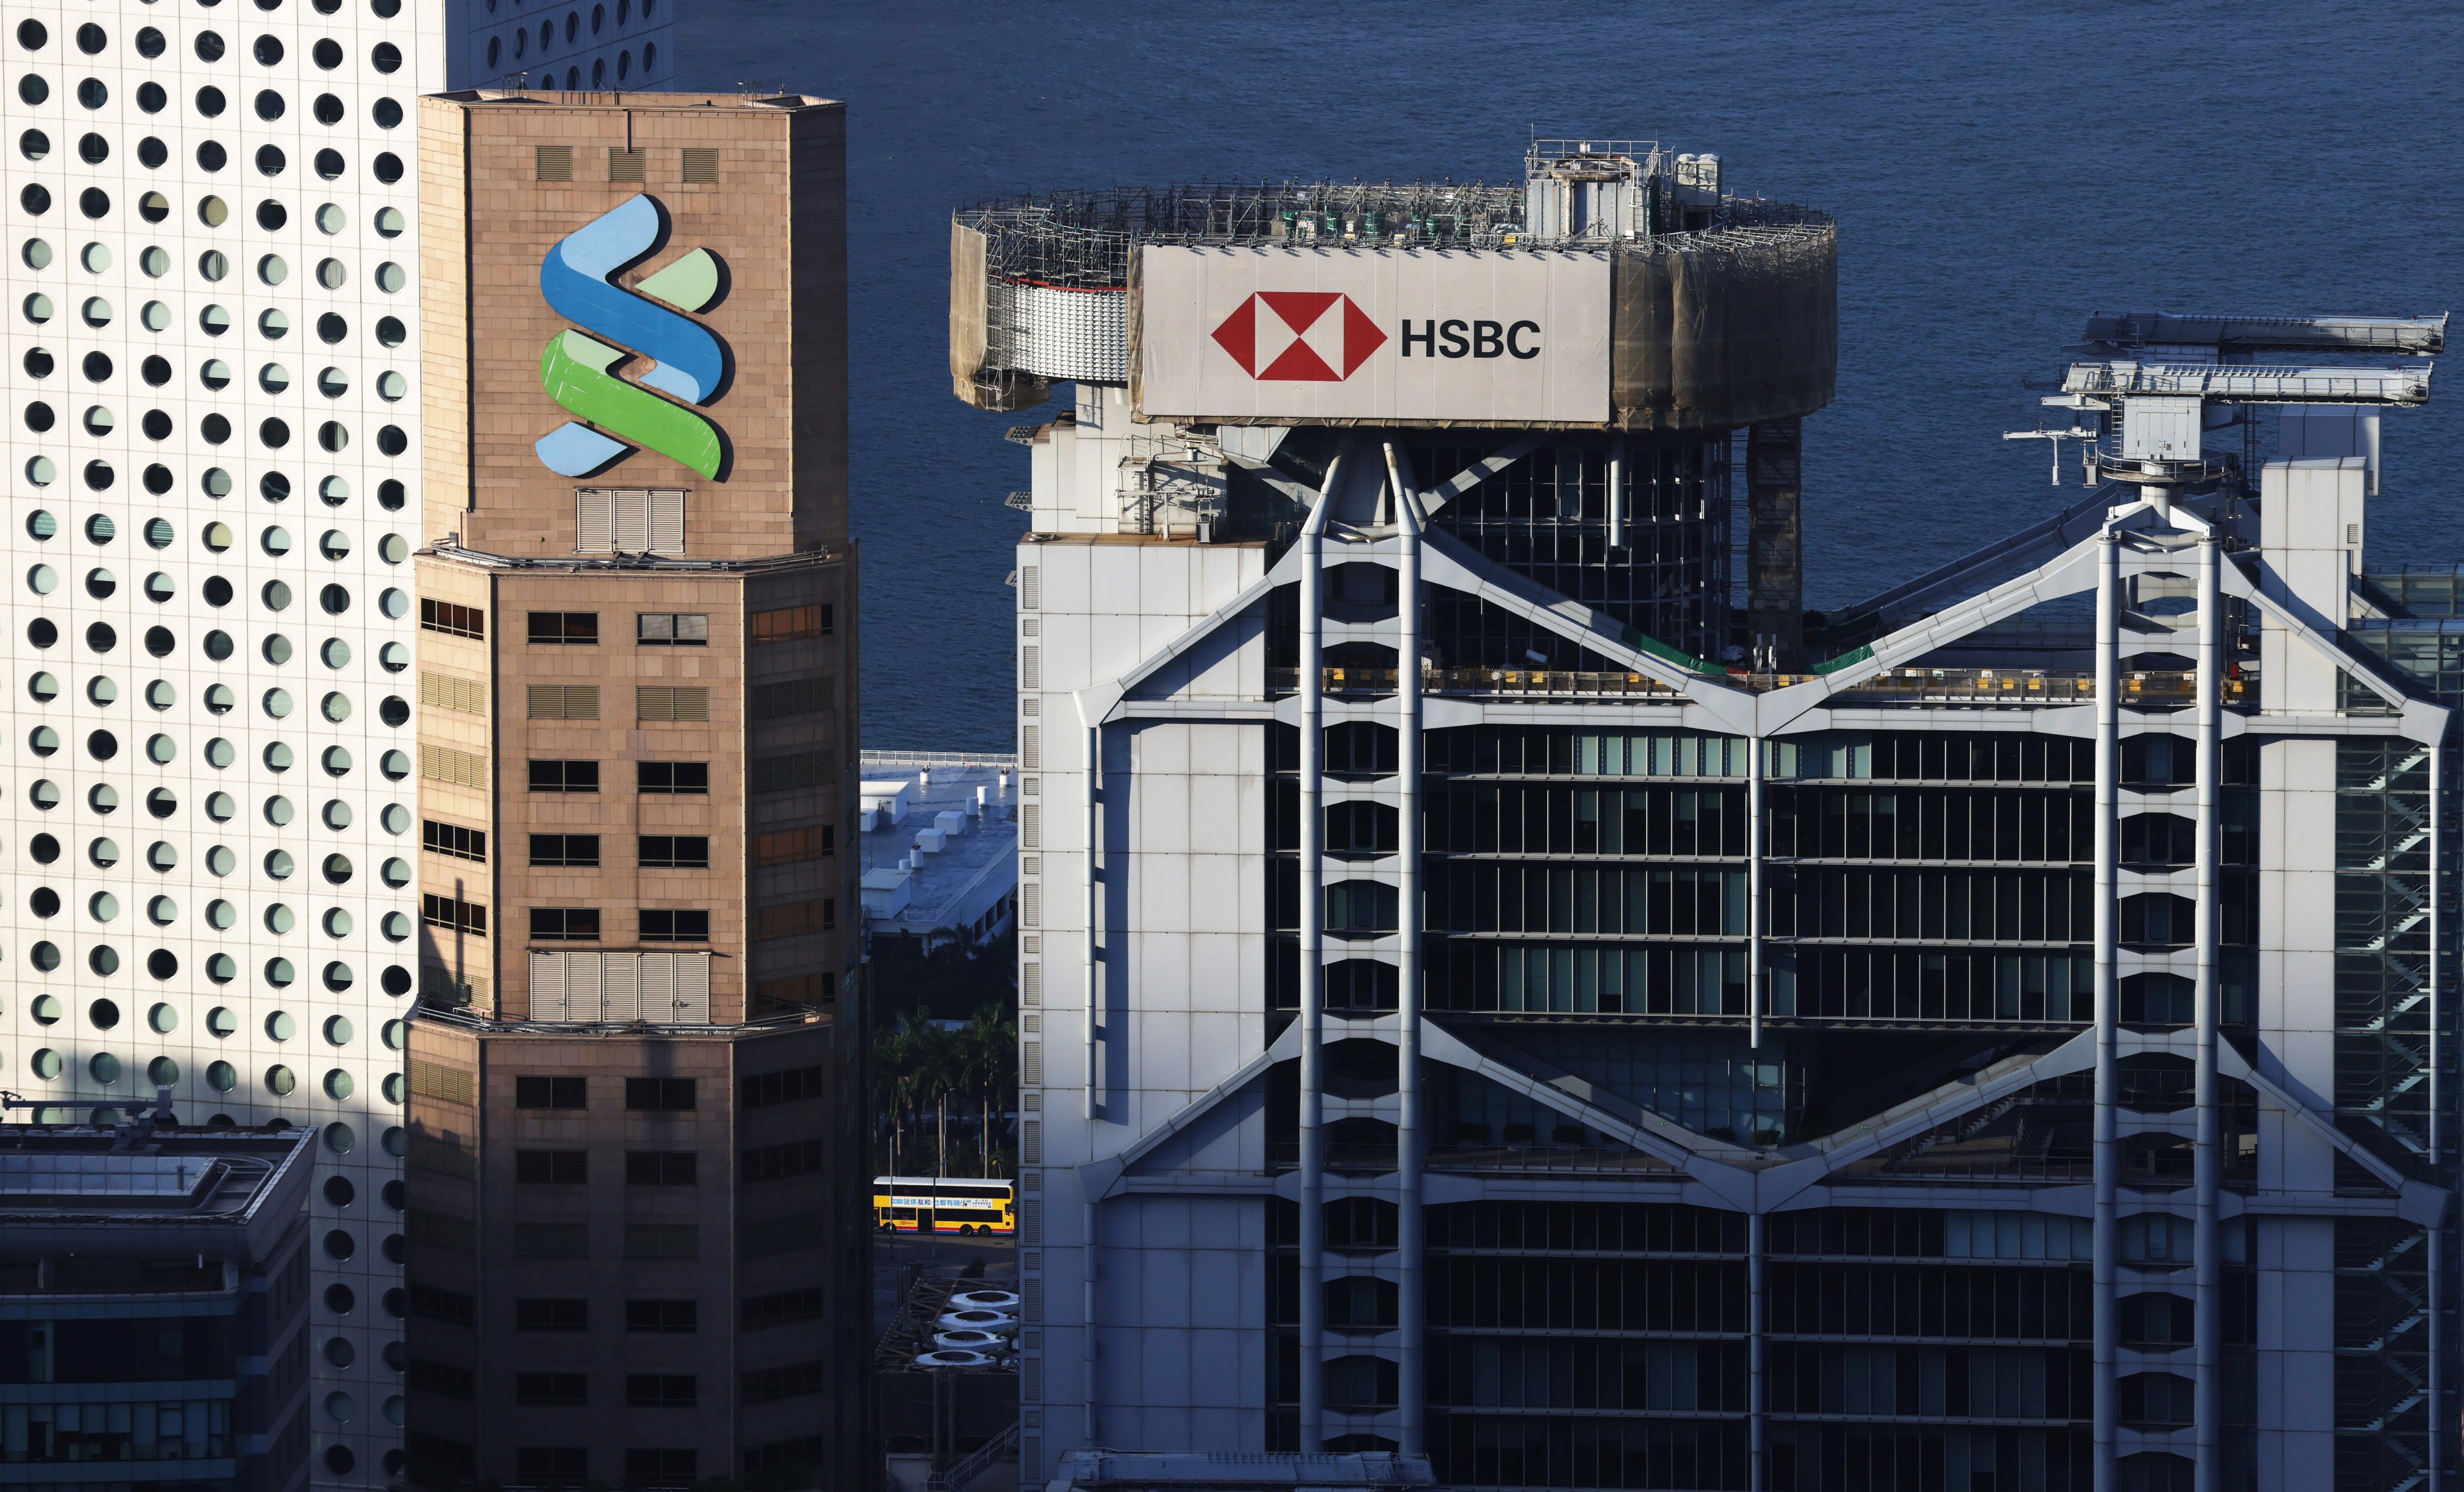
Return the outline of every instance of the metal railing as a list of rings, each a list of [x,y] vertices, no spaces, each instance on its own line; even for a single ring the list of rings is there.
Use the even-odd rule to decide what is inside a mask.
[[[926,1492],[960,1492],[1000,1460],[1017,1454],[1021,1431],[1021,1422],[1013,1420],[999,1436],[946,1468],[928,1473]]]
[[[1990,670],[1904,669],[1888,669],[1840,690],[1840,698],[1876,697],[1907,702],[1990,703],[2027,706],[2067,706],[2092,703],[2096,695],[2094,674],[2037,670]],[[2123,704],[2189,705],[2196,701],[2197,676],[2195,670],[2134,670],[2121,676]],[[2224,704],[2230,709],[2255,704],[2255,677],[2246,674],[2225,680]]]
[[[2036,670],[1894,669],[1841,688],[1835,698],[1916,703],[1987,704],[2009,707],[2060,707],[2094,703],[2095,684],[2093,673]],[[1676,702],[1687,697],[1680,689],[1639,672],[1453,668],[1423,669],[1423,692],[1452,696],[1631,697]],[[2133,670],[2122,675],[2123,704],[2189,707],[2196,702],[2197,676],[2194,670]],[[1396,692],[1399,674],[1396,669],[1331,667],[1323,669],[1323,687],[1329,694],[1379,696]],[[1730,674],[1722,681],[1758,693],[1814,680],[1811,674]],[[2225,707],[2249,708],[2256,703],[2256,674],[2247,671],[2225,680]],[[1265,672],[1269,697],[1287,696],[1299,688],[1297,668],[1270,668]]]
[[[1686,697],[1682,691],[1643,674],[1632,672],[1456,668],[1423,669],[1422,691],[1448,695],[1644,696],[1680,702]],[[1395,692],[1399,682],[1397,669],[1325,668],[1323,687],[1328,693],[1382,695]],[[1299,671],[1295,667],[1266,669],[1269,695],[1287,695],[1298,690]]]
[[[867,768],[900,766],[967,766],[1016,769],[1019,760],[1014,754],[998,754],[922,751],[867,750],[860,755],[861,765]]]

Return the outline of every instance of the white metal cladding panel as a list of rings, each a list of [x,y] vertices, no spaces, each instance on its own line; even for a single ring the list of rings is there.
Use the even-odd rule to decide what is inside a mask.
[[[1603,423],[1609,408],[1610,272],[1606,253],[1257,247],[1195,248],[1155,246],[1141,250],[1138,391],[1142,414],[1192,419],[1372,420]]]
[[[1087,291],[995,282],[989,287],[988,305],[999,345],[990,350],[1001,365],[1049,379],[1125,383],[1129,371],[1126,291]]]
[[[710,954],[702,953],[533,952],[531,955],[532,1019],[544,1021],[617,1021],[645,1020],[660,1023],[706,1023],[710,1017]]]

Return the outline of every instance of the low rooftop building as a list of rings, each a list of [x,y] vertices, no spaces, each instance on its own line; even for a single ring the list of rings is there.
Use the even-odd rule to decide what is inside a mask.
[[[0,1126],[0,1381],[12,1385],[0,1425],[0,1452],[20,1477],[89,1485],[286,1492],[306,1485],[311,1443],[307,1370],[310,1228],[305,1207],[317,1130],[118,1133],[103,1129]],[[400,1405],[352,1405],[338,1392],[327,1403],[336,1419],[400,1412]],[[341,1257],[377,1243],[337,1227],[326,1241]]]
[[[1007,756],[945,753],[865,752],[862,757],[862,897],[869,934],[913,938],[923,950],[952,942],[973,945],[993,938],[1009,927],[1015,915],[1019,833],[1015,758]]]

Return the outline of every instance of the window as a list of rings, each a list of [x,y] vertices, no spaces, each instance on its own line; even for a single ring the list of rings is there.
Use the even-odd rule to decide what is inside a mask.
[[[460,931],[477,937],[487,937],[487,911],[483,905],[430,893],[422,895],[422,921],[427,926]]]
[[[640,184],[646,181],[647,148],[627,149],[611,147],[608,152],[608,181],[612,184]]]
[[[697,1401],[696,1377],[691,1374],[628,1374],[627,1378],[627,1403],[628,1407],[694,1407]]]
[[[710,690],[706,687],[639,686],[637,690],[637,722],[705,722],[709,720]]]
[[[705,910],[659,910],[646,909],[640,912],[640,940],[644,942],[706,942],[710,940],[710,912]]]
[[[825,1142],[815,1139],[742,1151],[740,1179],[749,1184],[807,1174],[822,1169],[825,1163]]]
[[[599,642],[598,620],[596,612],[548,612],[533,611],[528,614],[528,643],[535,645],[595,645]]]
[[[752,718],[759,720],[781,718],[835,708],[835,679],[828,674],[752,686],[748,692]]]
[[[516,1108],[539,1109],[584,1109],[587,1106],[585,1076],[517,1075],[516,1079]]]
[[[758,867],[805,862],[834,856],[834,825],[818,825],[759,834],[754,839],[754,862]]]
[[[585,1447],[517,1447],[517,1479],[524,1485],[565,1492],[584,1484],[587,1479],[587,1451]]]
[[[487,712],[487,687],[484,682],[424,669],[419,676],[420,703],[459,713],[484,715]]]
[[[484,864],[487,858],[487,831],[430,820],[422,820],[422,846],[428,851],[450,857]]]
[[[681,151],[681,167],[682,181],[687,184],[716,184],[718,180],[718,150],[715,147],[684,147]]]
[[[568,145],[539,145],[535,148],[535,180],[541,182],[570,182],[572,178],[572,147]]]
[[[681,555],[684,549],[684,490],[581,488],[576,490],[576,552],[583,554],[640,554]]]
[[[637,616],[637,643],[646,646],[707,646],[709,632],[707,614],[682,613],[644,613]]]
[[[709,790],[709,764],[705,762],[689,762],[641,761],[636,763],[638,791],[647,794],[707,794]]]
[[[487,759],[485,756],[425,742],[420,745],[421,775],[424,779],[485,790],[488,784]]]
[[[628,1483],[647,1492],[657,1492],[661,1489],[688,1487],[697,1480],[697,1454],[693,1448],[649,1448],[628,1447],[625,1451],[626,1479]]]
[[[640,836],[638,865],[646,868],[708,868],[710,864],[709,837],[705,836]],[[596,865],[594,837],[594,857],[590,863]]]
[[[771,1013],[781,1006],[827,1004],[835,1002],[837,976],[836,972],[823,972],[758,981],[753,990],[756,1014]],[[1042,965],[1028,965],[1029,969],[1038,969]]]
[[[412,1284],[407,1288],[407,1309],[410,1315],[460,1326],[471,1326],[474,1319],[475,1304],[473,1297],[434,1286]]]
[[[533,759],[528,762],[529,791],[536,793],[597,793],[600,789],[600,763],[594,760]]]
[[[530,911],[530,936],[532,941],[599,941],[601,934],[601,915],[597,909],[532,908]]]
[[[595,721],[600,718],[600,688],[596,686],[531,685],[527,688],[528,718],[535,720],[581,720]]]
[[[834,606],[823,603],[755,612],[751,618],[752,641],[757,644],[793,641],[830,635],[834,632]]]
[[[587,1152],[573,1150],[517,1150],[516,1182],[526,1185],[582,1185],[587,1182]]]
[[[745,1372],[742,1377],[741,1401],[746,1404],[758,1404],[794,1397],[815,1395],[822,1393],[826,1379],[826,1365],[822,1360]]]
[[[825,751],[759,757],[751,763],[748,775],[750,791],[755,794],[808,789],[827,784],[835,779],[835,753]]]
[[[627,1185],[631,1186],[693,1186],[697,1184],[697,1152],[689,1152],[655,1151],[627,1152]]]
[[[821,1319],[825,1316],[824,1290],[818,1286],[746,1299],[742,1306],[743,1329],[752,1330]]]
[[[627,1305],[626,1331],[639,1333],[692,1333],[697,1331],[697,1302],[691,1300],[627,1300]]]
[[[741,1081],[742,1108],[752,1109],[822,1098],[825,1090],[825,1070],[819,1065],[746,1076]]]
[[[627,1077],[625,1081],[626,1107],[628,1110],[689,1111],[696,1108],[696,1079],[687,1078]]]
[[[525,1372],[516,1374],[516,1400],[518,1405],[533,1407],[584,1407],[587,1402],[587,1376],[582,1373]]]
[[[587,1330],[587,1300],[576,1298],[517,1298],[516,1303],[516,1329],[521,1331],[553,1332],[582,1332]]]
[[[420,625],[422,629],[473,639],[484,639],[486,635],[486,615],[481,609],[423,598],[420,602]]]
[[[535,867],[596,867],[600,865],[600,836],[593,835],[532,834],[530,838],[530,864]]]
[[[820,898],[758,909],[755,913],[753,937],[757,940],[788,937],[835,928],[835,899]]]
[[[407,1365],[406,1379],[412,1389],[466,1401],[473,1398],[473,1375],[470,1369],[427,1359],[413,1358]]]

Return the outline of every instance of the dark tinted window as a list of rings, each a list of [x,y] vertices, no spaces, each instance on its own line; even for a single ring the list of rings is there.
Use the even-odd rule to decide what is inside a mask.
[[[688,868],[708,868],[710,862],[709,840],[707,836],[645,836],[640,837],[639,866],[645,867]],[[588,864],[597,865],[596,837],[591,837],[592,854]],[[534,836],[534,843],[541,837]]]
[[[627,1300],[626,1328],[629,1332],[663,1333],[690,1333],[697,1330],[697,1302],[691,1300]]]
[[[598,618],[595,612],[533,612],[528,613],[528,642],[532,644],[594,645],[599,641]]]
[[[706,794],[709,790],[709,765],[705,762],[641,761],[637,763],[637,789],[643,793],[682,794]]]
[[[568,1150],[521,1150],[516,1152],[517,1171],[516,1179],[518,1184],[545,1185],[580,1185],[587,1182],[587,1152]]]
[[[587,1108],[587,1078],[578,1076],[517,1075],[516,1079],[516,1104],[517,1108],[581,1109]]]
[[[600,865],[600,837],[596,835],[534,834],[530,836],[530,863],[536,867],[595,867]]]
[[[696,1106],[696,1080],[688,1078],[629,1077],[626,1079],[626,1108],[632,1110],[693,1110]]]
[[[627,1184],[636,1186],[693,1186],[697,1182],[697,1153],[691,1152],[627,1152]]]
[[[594,793],[600,791],[600,763],[594,760],[550,760],[533,759],[528,762],[528,787],[531,792]]]
[[[583,1331],[587,1329],[587,1301],[583,1299],[562,1298],[518,1298],[516,1302],[516,1328],[524,1331]]]

